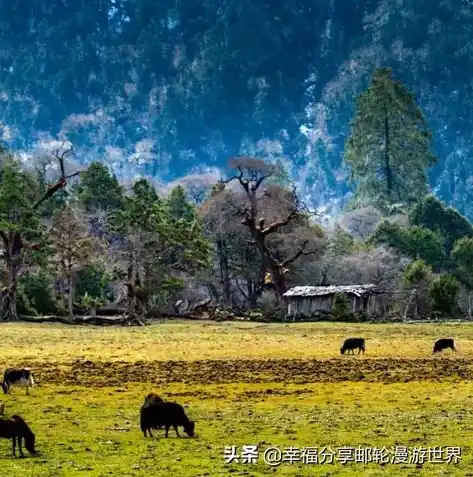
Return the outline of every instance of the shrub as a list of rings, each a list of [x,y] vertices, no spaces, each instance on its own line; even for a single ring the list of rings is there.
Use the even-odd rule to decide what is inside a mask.
[[[429,297],[433,311],[443,316],[450,315],[454,315],[458,310],[457,303],[457,299],[460,288],[460,284],[456,278],[448,274],[440,276],[434,280],[429,289]]]
[[[405,285],[416,285],[421,282],[427,282],[430,280],[432,272],[432,268],[428,265],[422,260],[417,260],[412,263],[407,265],[403,275]]]
[[[18,302],[17,304],[19,313],[26,314],[40,315],[49,314],[57,312],[57,306],[55,301],[51,277],[44,272],[39,272],[26,275],[20,278],[18,282]]]
[[[334,300],[332,306],[332,313],[334,321],[355,322],[359,321],[356,315],[351,310],[350,304],[348,298],[342,293],[335,293]]]
[[[95,298],[102,298],[112,302],[113,299],[110,284],[112,280],[111,275],[106,270],[104,265],[99,263],[92,263],[87,265],[78,272],[76,281],[75,282],[75,294],[79,301],[86,295]]]

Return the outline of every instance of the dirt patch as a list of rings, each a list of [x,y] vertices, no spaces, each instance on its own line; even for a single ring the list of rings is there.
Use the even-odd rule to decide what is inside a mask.
[[[264,360],[224,360],[178,361],[117,362],[102,362],[80,361],[60,364],[52,363],[17,363],[17,365],[27,365],[31,368],[38,383],[93,386],[120,386],[124,384],[136,382],[161,384],[166,383],[212,384],[245,382],[252,383],[269,383],[273,382],[298,383],[358,381],[390,383],[429,380],[457,379],[466,380],[473,379],[473,359],[440,358],[420,359],[360,359],[347,359],[317,360],[284,359]]]

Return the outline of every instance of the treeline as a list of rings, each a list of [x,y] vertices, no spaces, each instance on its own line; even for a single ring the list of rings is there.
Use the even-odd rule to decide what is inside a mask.
[[[83,172],[66,175],[71,148],[53,151],[50,158],[59,178],[49,186],[47,163],[24,168],[17,159],[3,150],[0,171],[0,237],[3,243],[2,262],[1,319],[14,321],[21,315],[72,315],[83,312],[92,313],[108,304],[123,313],[129,321],[141,322],[148,315],[186,313],[205,305],[208,309],[277,317],[283,313],[283,293],[294,285],[338,285],[375,283],[392,296],[390,308],[393,313],[413,313],[419,316],[472,314],[470,295],[473,288],[473,227],[466,218],[428,193],[427,170],[436,160],[430,151],[431,134],[410,92],[392,78],[391,70],[381,69],[374,73],[372,84],[357,100],[357,110],[344,154],[355,192],[347,210],[334,220],[334,227],[323,229],[314,210],[310,210],[281,167],[256,158],[240,157],[229,162],[234,174],[212,186],[198,202],[189,200],[184,188],[178,185],[165,195],[144,178],[126,188],[101,162],[91,162]]]

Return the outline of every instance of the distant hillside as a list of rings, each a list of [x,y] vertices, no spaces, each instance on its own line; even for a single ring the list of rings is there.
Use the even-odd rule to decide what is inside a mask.
[[[316,205],[342,205],[348,189],[341,163],[343,144],[353,110],[355,95],[365,87],[375,66],[392,66],[395,75],[414,91],[432,126],[439,163],[431,172],[431,186],[438,196],[473,219],[473,140],[471,135],[473,115],[473,9],[471,1],[386,0],[382,1],[330,0],[323,2],[300,0],[257,2],[246,0],[161,1],[93,0],[85,2],[14,0],[3,2],[0,22],[0,118],[3,140],[16,149],[33,149],[38,143],[63,134],[76,145],[80,161],[101,158],[125,179],[144,173],[166,182],[189,173],[224,167],[229,156],[244,152],[274,159],[281,157],[298,183],[302,194]]]

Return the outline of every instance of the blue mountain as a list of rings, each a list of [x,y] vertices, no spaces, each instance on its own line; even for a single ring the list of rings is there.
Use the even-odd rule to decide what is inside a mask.
[[[342,206],[349,190],[342,161],[344,143],[354,111],[355,96],[366,87],[376,66],[388,66],[414,93],[433,130],[438,163],[430,172],[432,190],[443,200],[473,218],[473,166],[472,155],[473,89],[473,5],[471,0],[447,0],[440,2],[421,0],[273,0],[269,1],[229,0],[90,0],[86,3],[73,0],[13,0],[2,2],[0,21],[0,120],[2,139],[11,149],[32,151],[51,139],[66,138],[75,145],[78,160],[85,163],[95,158],[108,163],[124,180],[142,174],[167,182],[188,175],[226,167],[229,156],[248,153],[283,162],[299,185],[301,193],[315,205]]]

